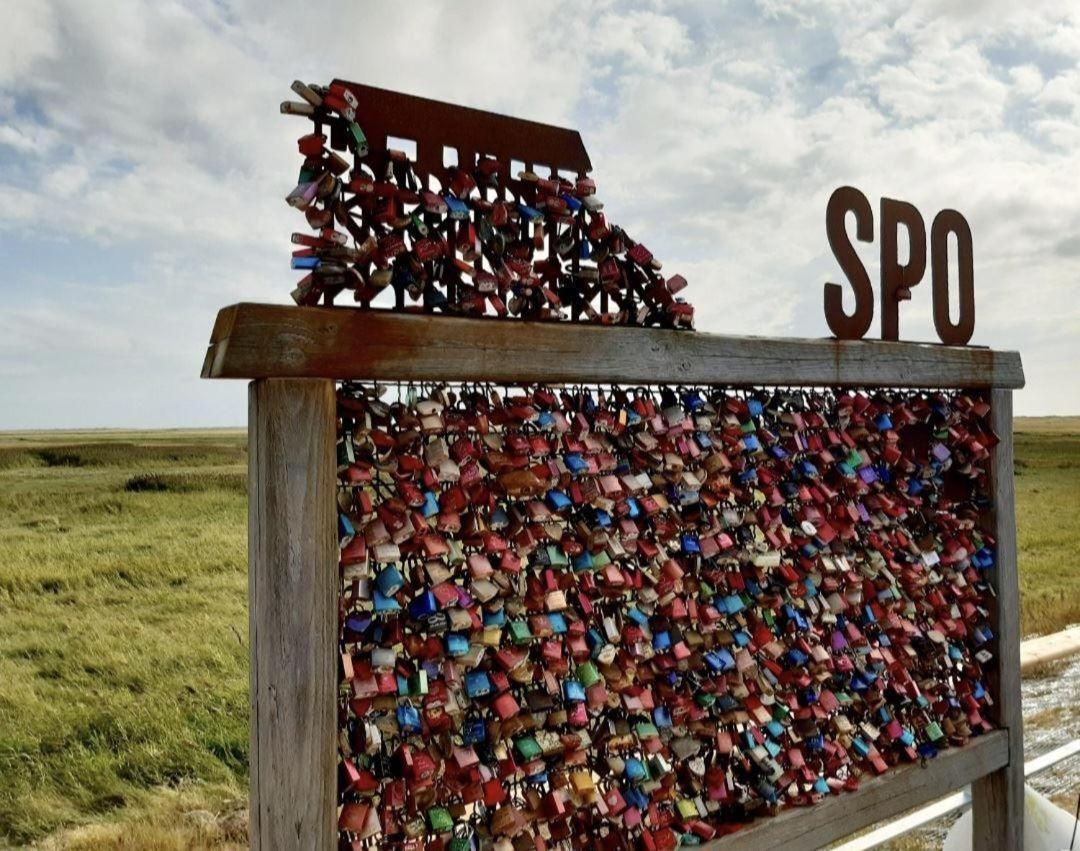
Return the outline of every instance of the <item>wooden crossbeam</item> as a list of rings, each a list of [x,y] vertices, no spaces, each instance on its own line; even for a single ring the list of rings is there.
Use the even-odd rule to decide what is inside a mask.
[[[201,373],[205,378],[308,378],[525,382],[668,383],[706,383],[739,386],[756,385],[945,388],[1019,388],[1025,381],[1018,352],[934,344],[731,336],[653,329],[450,317],[343,308],[298,307],[243,303],[220,310]]]

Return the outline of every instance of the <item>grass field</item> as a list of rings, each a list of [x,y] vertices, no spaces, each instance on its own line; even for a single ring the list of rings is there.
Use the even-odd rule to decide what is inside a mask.
[[[38,842],[47,848],[242,847],[248,737],[247,707],[245,447],[241,431],[0,433],[0,845]],[[1024,631],[1049,632],[1080,619],[1080,418],[1026,419],[1017,422],[1017,483]]]
[[[157,815],[168,811],[168,795],[154,790],[198,781],[198,788],[187,790],[189,808],[225,809],[243,796],[248,746],[247,700],[245,447],[241,431],[0,435],[0,834],[16,845],[41,838],[62,825],[106,820],[113,813]],[[175,847],[190,847],[188,830]]]

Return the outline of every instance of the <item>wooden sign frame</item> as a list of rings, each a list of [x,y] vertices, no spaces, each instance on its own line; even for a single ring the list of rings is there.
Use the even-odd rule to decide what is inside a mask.
[[[251,676],[250,839],[251,848],[336,847],[337,620],[336,461],[335,380],[647,383],[961,389],[989,390],[992,425],[1001,442],[993,449],[992,476],[997,563],[990,577],[995,596],[991,614],[996,649],[991,689],[996,730],[922,764],[904,765],[863,783],[858,791],[830,797],[809,808],[785,810],[709,845],[718,850],[771,847],[817,848],[972,783],[975,848],[1005,850],[1023,847],[1023,740],[1019,661],[1019,610],[1013,472],[1012,391],[1025,383],[1018,352],[914,343],[736,337],[634,328],[454,318],[360,310],[237,304],[219,312],[203,368],[204,378],[252,378],[249,394],[249,583]]]

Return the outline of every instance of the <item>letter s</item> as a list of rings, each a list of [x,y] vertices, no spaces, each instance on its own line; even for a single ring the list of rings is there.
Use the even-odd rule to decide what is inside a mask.
[[[826,228],[829,242],[835,257],[855,293],[855,310],[850,316],[844,312],[842,286],[835,283],[826,283],[824,287],[824,306],[827,323],[834,335],[841,339],[861,339],[870,327],[873,317],[874,294],[868,274],[849,239],[846,229],[846,215],[849,211],[855,214],[857,240],[865,242],[873,242],[873,213],[867,198],[855,187],[846,186],[835,189],[828,202],[826,216]]]

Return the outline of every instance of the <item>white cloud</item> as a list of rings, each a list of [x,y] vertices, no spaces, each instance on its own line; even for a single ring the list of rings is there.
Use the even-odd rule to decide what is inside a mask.
[[[295,275],[288,271],[288,233],[302,221],[282,202],[298,167],[294,141],[305,123],[276,113],[294,77],[321,82],[336,76],[582,129],[610,215],[689,280],[701,328],[721,332],[824,335],[820,286],[837,273],[824,237],[824,204],[833,187],[850,182],[869,196],[909,199],[930,219],[941,207],[956,206],[970,218],[975,236],[978,317],[976,342],[1023,349],[1031,383],[1016,401],[1020,412],[1080,411],[1080,385],[1067,379],[1080,351],[1080,310],[1070,296],[1080,269],[1080,201],[1073,190],[1080,168],[1080,29],[1075,7],[1062,3],[887,2],[867,7],[852,0],[588,2],[565,0],[537,8],[497,2],[331,3],[299,11],[291,1],[40,0],[13,6],[0,37],[0,240],[56,239],[72,252],[91,244],[115,257],[124,278],[105,288],[75,261],[59,285],[29,290],[11,282],[0,330],[0,397],[6,400],[0,425],[68,425],[54,416],[78,410],[88,423],[215,423],[244,417],[243,390],[194,381],[216,308],[239,299],[285,301]],[[927,281],[903,313],[904,336],[933,339]],[[86,397],[86,405],[63,407],[64,392]],[[172,392],[171,404],[152,407],[142,401]],[[876,243],[863,256],[876,276]]]
[[[55,57],[57,50],[57,31],[58,23],[52,6],[46,3],[26,2],[6,5],[4,11],[4,27],[0,29],[0,80],[13,80],[41,60]]]

